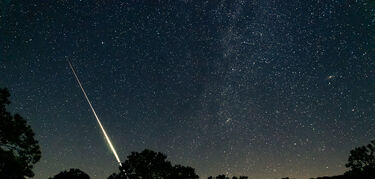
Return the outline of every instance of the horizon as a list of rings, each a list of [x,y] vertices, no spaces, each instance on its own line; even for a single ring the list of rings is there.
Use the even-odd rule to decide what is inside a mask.
[[[179,164],[193,167],[198,175],[204,178],[221,174],[269,179],[285,177],[296,178],[306,178],[339,175],[348,170],[346,166],[351,149],[367,144],[375,138],[375,2],[365,0],[342,2],[333,0],[325,2],[297,1],[261,1],[257,0],[213,1],[113,1],[109,2],[93,1],[11,1],[0,3],[0,88],[8,88],[11,93],[9,111],[23,116],[31,126],[41,147],[42,157],[33,169],[36,179],[52,177],[61,171],[77,167],[96,179],[103,179],[118,171],[118,164],[112,150],[122,163],[130,153],[149,149],[166,154],[171,164]],[[70,61],[88,97],[87,102],[66,60]],[[102,132],[105,128],[113,148],[109,146]],[[99,118],[91,112],[89,99]]]

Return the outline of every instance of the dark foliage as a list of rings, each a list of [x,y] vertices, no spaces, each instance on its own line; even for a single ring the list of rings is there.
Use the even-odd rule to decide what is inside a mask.
[[[350,167],[352,169],[344,174],[345,177],[354,178],[375,178],[375,139],[368,144],[368,145],[355,148],[355,149],[351,150],[349,158],[346,167]]]
[[[34,175],[32,169],[34,164],[40,160],[41,154],[40,148],[38,142],[34,137],[34,134],[31,128],[23,118],[18,114],[13,115],[7,111],[6,106],[10,104],[9,99],[10,95],[7,89],[0,89],[0,178],[9,179],[22,179],[26,177],[33,177]]]
[[[318,179],[374,179],[375,177],[374,172],[371,173],[373,174],[363,173],[352,173],[348,172],[342,175],[332,176],[328,177],[330,176],[321,177],[315,178]]]
[[[367,171],[374,170],[375,168],[375,140],[373,140],[366,146],[364,146],[358,147],[351,151],[350,154],[346,167],[350,167],[352,172],[357,173],[365,172]]]
[[[63,171],[51,178],[48,179],[90,179],[89,175],[88,175],[84,172],[79,169],[73,169],[73,168],[68,171]]]
[[[229,179],[229,177],[227,177],[224,175],[220,175],[215,178],[217,179]]]
[[[175,165],[172,170],[172,173],[170,178],[175,179],[197,179],[199,178],[195,171],[192,167],[187,167],[179,165]]]
[[[326,177],[319,177],[315,179],[351,179],[347,176],[343,175],[339,175],[337,176],[333,176],[329,177],[325,176]]]
[[[369,145],[358,147],[350,151],[350,155],[346,167],[350,168],[351,170],[342,175],[333,176],[329,177],[327,176],[323,177],[319,177],[316,179],[374,179],[375,177],[375,140],[372,140]]]
[[[210,177],[207,178],[210,179],[230,179],[230,178],[223,174],[221,175],[219,175],[215,177],[210,176]],[[238,176],[233,176],[232,179],[248,179],[248,177],[247,176],[243,176],[237,177]]]
[[[167,156],[159,152],[157,153],[153,151],[146,149],[140,153],[136,152],[132,152],[132,154],[128,156],[126,161],[121,165],[124,167],[120,167],[120,172],[117,174],[113,174],[107,179],[125,179],[127,178],[132,179],[136,179],[140,178],[145,179],[199,179],[198,175],[195,174],[195,170],[192,168],[179,165],[173,166],[170,162],[166,160]]]

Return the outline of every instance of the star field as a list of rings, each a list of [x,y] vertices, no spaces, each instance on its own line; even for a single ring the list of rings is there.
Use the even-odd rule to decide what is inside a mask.
[[[303,178],[340,174],[346,171],[345,164],[352,148],[366,144],[375,136],[375,3],[369,0],[345,1],[278,1],[274,0],[196,1],[187,0],[175,1],[33,1],[17,1],[2,2],[0,21],[0,87],[8,87],[12,95],[11,111],[19,113],[28,119],[41,145],[42,159],[35,167],[35,178],[48,178],[65,169],[80,168],[95,179],[102,179],[117,171],[117,164],[68,66],[66,58],[72,62],[90,99],[122,160],[133,151],[140,151],[146,148],[165,153],[172,162],[192,166],[201,178],[217,174],[246,175],[250,178],[280,178],[285,176]]]

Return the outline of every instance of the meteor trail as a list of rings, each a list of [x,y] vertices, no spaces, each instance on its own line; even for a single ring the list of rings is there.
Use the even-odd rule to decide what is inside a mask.
[[[99,118],[96,113],[95,110],[92,105],[91,102],[88,97],[77,75],[70,61],[67,58],[67,62],[68,62],[71,69],[82,91],[93,113],[104,135],[106,140],[110,147],[116,159],[120,166],[122,166],[122,165],[116,151],[111,142],[106,132],[99,119]]]

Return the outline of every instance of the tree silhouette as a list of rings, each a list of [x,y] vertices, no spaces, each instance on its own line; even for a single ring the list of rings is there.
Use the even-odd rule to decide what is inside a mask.
[[[88,175],[84,172],[79,169],[73,169],[73,168],[68,171],[63,171],[51,178],[48,179],[90,179],[89,175]]]
[[[329,177],[327,176],[315,178],[318,179],[371,179],[375,178],[375,140],[372,140],[369,145],[358,147],[350,151],[350,155],[348,159],[348,164],[347,162],[346,167],[350,168],[351,170],[342,175],[333,176]]]
[[[26,177],[32,177],[35,175],[32,171],[33,165],[40,160],[41,155],[40,148],[38,142],[34,137],[34,134],[31,128],[23,118],[18,114],[13,115],[7,111],[6,106],[10,104],[9,98],[10,94],[8,90],[0,88],[0,178],[17,179],[22,179]]]
[[[373,140],[366,146],[364,146],[358,147],[350,151],[350,155],[346,167],[350,167],[351,169],[350,173],[357,174],[361,173],[364,174],[375,174],[375,140]]]
[[[199,177],[195,172],[195,170],[191,167],[187,167],[179,165],[175,165],[173,168],[171,177],[169,178],[176,179],[198,179]]]
[[[215,178],[218,179],[230,179],[227,177],[223,174],[224,175],[219,175]]]
[[[194,168],[182,166],[180,165],[172,166],[171,162],[167,161],[165,155],[159,152],[156,152],[146,149],[140,153],[136,152],[132,152],[127,158],[127,160],[121,165],[124,167],[120,167],[120,173],[109,176],[108,179],[125,179],[127,178],[132,179],[136,179],[140,178],[145,179],[196,179],[200,178],[195,174]]]
[[[221,175],[219,175],[215,177],[209,176],[208,179],[228,179],[230,178],[223,174]],[[248,177],[246,176],[242,176],[236,177],[238,176],[233,176],[232,179],[239,179],[237,178],[242,179],[248,179]]]

